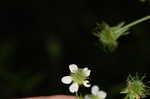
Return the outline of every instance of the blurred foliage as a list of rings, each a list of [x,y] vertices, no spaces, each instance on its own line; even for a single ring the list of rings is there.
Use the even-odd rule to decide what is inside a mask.
[[[139,0],[142,2],[149,2],[149,0]]]
[[[60,40],[58,39],[60,38],[55,37],[57,36],[51,35],[48,42],[46,43],[48,43],[47,46],[48,46],[47,50],[51,60],[53,63],[53,65],[57,63],[61,60],[62,56],[62,45]]]
[[[4,93],[2,94],[1,94],[1,98],[12,96],[13,94],[20,93],[28,93],[32,92],[32,89],[36,87],[44,78],[44,76],[38,73],[34,74],[32,74],[32,76],[30,72],[26,72],[25,70],[25,72],[21,71],[17,73],[15,73],[11,72],[11,71],[8,67],[8,60],[10,60],[9,57],[13,54],[15,50],[14,51],[13,45],[7,44],[3,44],[5,45],[1,45],[0,50],[0,82],[2,86],[0,88],[1,89],[1,93]]]

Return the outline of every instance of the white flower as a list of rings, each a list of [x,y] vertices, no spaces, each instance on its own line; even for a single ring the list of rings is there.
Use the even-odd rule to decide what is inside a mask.
[[[99,99],[105,99],[107,94],[105,94],[107,93],[101,90],[99,90],[99,87],[95,85],[94,85],[91,90],[91,93],[94,95],[99,97]]]
[[[105,94],[107,93],[101,90],[98,89],[100,88],[96,85],[94,85],[91,89],[91,91],[92,95],[87,95],[83,98],[86,99],[105,99],[107,94]]]
[[[78,68],[78,66],[74,64],[70,64],[72,65],[69,65],[69,70],[70,68],[71,74],[68,76],[66,76],[62,77],[61,81],[65,84],[69,84],[72,83],[69,88],[69,91],[72,93],[77,92],[79,88],[80,85],[84,85],[86,87],[90,87],[89,81],[87,79],[89,75],[90,77],[90,72],[92,71],[87,68],[83,68],[83,69]]]

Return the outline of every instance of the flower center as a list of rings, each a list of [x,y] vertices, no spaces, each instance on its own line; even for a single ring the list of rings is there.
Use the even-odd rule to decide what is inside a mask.
[[[83,69],[80,69],[76,72],[71,74],[71,75],[73,82],[75,82],[79,84],[80,85],[84,83],[82,82],[86,79],[85,72],[84,74]]]

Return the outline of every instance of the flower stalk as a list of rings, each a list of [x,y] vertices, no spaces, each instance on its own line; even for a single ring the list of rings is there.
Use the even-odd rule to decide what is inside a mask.
[[[127,29],[140,23],[150,19],[150,15],[146,16],[142,18],[132,22],[124,26],[120,29],[117,31],[115,32],[119,32],[123,30]]]

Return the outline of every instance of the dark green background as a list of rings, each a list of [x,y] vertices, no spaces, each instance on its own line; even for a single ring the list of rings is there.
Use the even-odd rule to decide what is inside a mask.
[[[115,52],[111,53],[105,53],[102,48],[96,46],[98,39],[92,35],[92,29],[97,25],[94,23],[105,21],[111,25],[115,25],[120,22],[124,21],[128,23],[150,14],[150,3],[142,3],[137,0],[12,0],[10,1],[6,0],[0,2],[0,72],[0,93],[1,99],[16,97],[38,96],[43,95],[65,94],[69,94],[68,86],[64,85],[60,82],[61,77],[70,73],[67,65],[75,63],[80,67],[89,67],[92,71],[90,79],[92,83],[99,85],[101,89],[108,91],[108,98],[112,97],[123,97],[119,95],[116,95],[122,87],[122,82],[125,82],[127,77],[129,73],[134,74],[137,72],[142,73],[146,73],[147,77],[146,82],[150,77],[149,73],[150,65],[150,21],[145,22],[138,25],[130,29],[130,34],[119,39],[119,45]],[[90,92],[85,89],[84,92]]]

